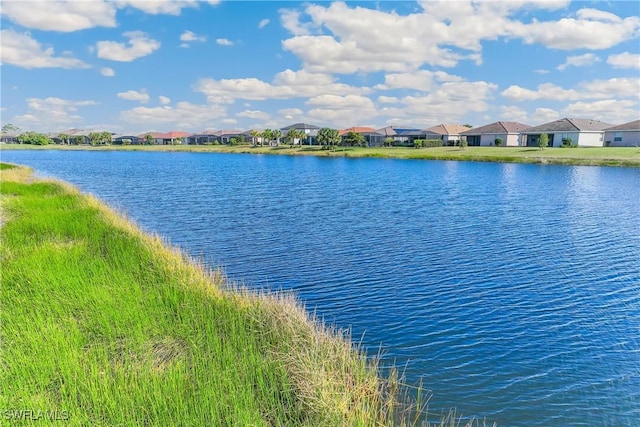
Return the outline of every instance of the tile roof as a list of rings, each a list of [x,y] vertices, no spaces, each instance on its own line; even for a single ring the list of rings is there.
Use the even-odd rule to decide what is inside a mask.
[[[281,128],[281,130],[298,129],[309,130],[320,129],[319,127],[314,125],[303,123],[297,123],[295,124]]]
[[[465,126],[456,124],[441,124],[425,129],[428,131],[434,132],[441,135],[457,135],[464,131],[469,130],[469,128]]]
[[[527,134],[543,132],[554,132],[597,131],[602,131],[612,125],[600,121],[588,119],[564,118],[558,120],[530,128],[525,131]]]
[[[387,126],[387,127],[376,130],[376,132],[381,134],[385,136],[393,136],[405,134],[415,132],[420,130],[416,128],[401,128],[394,126]]]
[[[636,120],[634,121],[633,121],[616,126],[610,127],[603,130],[607,131],[616,131],[631,130],[636,131],[640,130],[640,120]]]
[[[343,129],[339,131],[339,135],[343,135],[349,133],[349,132],[364,133],[376,133],[376,129],[369,127],[351,127],[349,128]]]
[[[511,134],[516,134],[527,129],[531,127],[531,126],[516,122],[507,122],[499,121],[494,123],[493,123],[461,132],[461,134],[466,135],[489,134],[500,134],[504,133]]]

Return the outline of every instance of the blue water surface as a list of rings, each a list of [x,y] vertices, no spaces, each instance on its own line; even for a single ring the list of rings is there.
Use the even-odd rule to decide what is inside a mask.
[[[145,230],[158,233],[209,265],[223,267],[229,277],[250,287],[294,291],[309,310],[339,328],[347,328],[371,355],[381,354],[383,365],[401,368],[409,385],[421,383],[431,392],[430,411],[438,413],[456,406],[458,414],[480,417],[503,426],[640,426],[640,169],[622,168],[373,159],[360,159],[200,153],[52,151],[1,151],[2,160],[30,165],[41,175],[64,179],[95,195],[135,220]]]

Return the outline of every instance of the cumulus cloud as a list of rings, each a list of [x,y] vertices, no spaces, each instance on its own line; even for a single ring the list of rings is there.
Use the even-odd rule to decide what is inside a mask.
[[[304,114],[302,110],[297,108],[284,108],[286,109],[281,109],[277,111],[278,116],[282,117],[288,120],[295,120],[299,118]]]
[[[640,69],[640,54],[636,54],[628,52],[623,53],[610,55],[607,59],[607,63],[616,68],[621,68]]]
[[[207,36],[199,36],[195,33],[191,31],[187,30],[185,30],[185,31],[180,37],[180,39],[183,43],[179,46],[184,47],[189,47],[189,43],[194,42],[203,42],[207,40]]]
[[[592,118],[613,124],[616,123],[625,123],[638,118],[638,102],[629,100],[616,100],[608,99],[591,102],[584,102],[580,101],[570,104],[562,110],[562,115],[566,117],[579,117]]]
[[[100,26],[105,27],[116,27],[116,7],[112,2],[102,1],[71,1],[37,0],[26,1],[10,0],[2,2],[2,14],[6,16],[12,21],[24,27],[48,31],[71,32]]]
[[[70,100],[54,97],[46,98],[27,98],[28,111],[22,115],[14,116],[12,122],[22,128],[46,132],[56,129],[73,126],[79,126],[83,121],[82,117],[77,113],[78,108],[96,105],[97,103],[91,100]]]
[[[345,95],[366,93],[371,92],[369,88],[356,87],[336,82],[332,76],[326,74],[312,73],[304,70],[294,71],[288,69],[277,74],[271,83],[254,78],[228,79],[217,80],[209,78],[199,80],[195,86],[195,90],[206,95],[211,103],[232,103],[236,99],[256,100],[277,99],[287,99],[305,97],[310,97],[322,94],[334,94]]]
[[[63,68],[67,69],[78,68],[89,68],[89,65],[78,59],[68,56],[54,56],[54,49],[51,47],[44,47],[28,33],[19,33],[12,30],[1,30],[0,32],[2,51],[1,58],[2,64],[8,64],[28,69],[39,68]]]
[[[219,38],[215,40],[218,45],[227,46],[233,46],[234,44],[234,42],[228,39],[224,38]]]
[[[199,7],[199,3],[206,3],[214,5],[218,4],[220,0],[137,0],[116,0],[117,5],[122,8],[128,6],[139,9],[149,14],[159,14],[180,15],[183,8]]]
[[[258,25],[258,28],[262,29],[263,28],[270,23],[270,20],[265,18],[260,21]]]
[[[142,91],[128,90],[129,91],[117,93],[117,97],[122,99],[141,102],[142,103],[147,103],[150,98],[146,92]]]
[[[102,67],[100,71],[100,73],[104,76],[108,77],[112,77],[115,76],[115,72],[112,68],[106,67]]]
[[[412,72],[425,64],[440,67],[452,67],[465,60],[482,63],[482,41],[518,39],[530,44],[534,43],[557,49],[604,49],[635,37],[640,29],[640,17],[620,18],[613,14],[592,9],[581,9],[575,16],[554,21],[538,21],[524,22],[517,19],[520,12],[565,7],[568,2],[504,1],[472,2],[466,1],[424,1],[419,3],[423,10],[403,15],[397,13],[371,9],[357,5],[351,7],[342,2],[333,2],[327,6],[320,4],[307,4],[302,10],[282,9],[280,15],[282,25],[294,35],[282,42],[283,49],[298,56],[307,70],[315,72],[337,73],[374,72],[379,71]]]
[[[166,105],[170,104],[171,100],[171,99],[165,96],[159,96],[158,98],[161,105]]]
[[[262,111],[254,110],[247,110],[237,113],[237,116],[240,117],[255,119],[263,120],[267,120],[270,118],[270,114],[267,113]]]
[[[146,107],[142,106],[120,112],[120,120],[131,125],[139,125],[143,123],[147,126],[158,125],[164,128],[189,129],[203,129],[212,126],[216,120],[222,119],[226,117],[226,111],[221,105],[200,105],[187,102],[178,102],[175,107],[166,106],[158,107]]]
[[[586,81],[580,82],[575,89],[566,89],[552,83],[545,83],[540,85],[534,90],[529,89],[516,85],[512,85],[502,92],[502,96],[513,101],[538,100],[567,101],[574,101],[586,99],[602,99],[614,97],[633,97],[637,98],[640,91],[640,78],[611,78],[613,79]]]
[[[96,45],[98,57],[104,59],[123,62],[130,62],[134,60],[148,55],[159,49],[161,44],[159,41],[149,38],[144,32],[138,31],[124,32],[123,35],[129,39],[128,46],[122,43],[111,41],[99,41]]]
[[[590,53],[580,55],[568,56],[565,62],[557,67],[558,70],[563,71],[570,66],[579,67],[591,65],[595,63],[600,61],[600,58],[594,54]]]

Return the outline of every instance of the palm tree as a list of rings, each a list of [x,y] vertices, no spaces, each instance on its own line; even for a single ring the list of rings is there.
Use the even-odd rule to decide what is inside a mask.
[[[265,129],[262,133],[263,139],[265,140],[271,145],[272,140],[275,139],[274,135],[274,131],[270,129]]]
[[[276,146],[279,146],[280,144],[280,140],[283,136],[283,132],[280,130],[274,130],[273,133],[273,137],[276,141]]]
[[[146,134],[144,138],[145,142],[145,144],[150,145],[153,143],[153,139],[152,135],[148,133],[149,134]]]
[[[58,139],[62,141],[62,144],[67,144],[67,146],[70,142],[70,135],[65,133],[61,133],[58,135]]]
[[[335,129],[327,128],[323,128],[318,131],[317,137],[317,141],[322,147],[327,146],[327,147],[339,144],[340,142],[340,138],[339,131]]]
[[[256,130],[252,129],[250,132],[250,134],[252,138],[252,145],[254,145],[255,146],[257,142],[257,137],[261,136],[260,135],[260,132]]]

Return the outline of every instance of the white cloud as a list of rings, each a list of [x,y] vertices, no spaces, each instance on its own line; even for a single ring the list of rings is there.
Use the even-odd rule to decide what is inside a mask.
[[[374,88],[379,90],[388,89],[413,89],[423,91],[430,91],[435,87],[437,82],[446,82],[463,81],[461,77],[452,75],[445,72],[439,71],[435,72],[426,70],[420,70],[415,72],[386,74],[385,77],[385,83],[382,85],[378,85]]]
[[[502,92],[502,96],[511,100],[518,101],[548,100],[559,101],[574,101],[586,99],[603,99],[615,97],[633,97],[637,98],[640,91],[640,78],[611,78],[613,79],[586,81],[578,83],[577,89],[566,89],[551,83],[545,83],[538,86],[536,90],[527,89],[516,85],[512,85]]]
[[[566,50],[583,49],[589,49],[593,50],[606,49],[637,36],[640,25],[640,17],[634,16],[622,19],[612,14],[591,9],[583,9],[577,13],[577,18],[564,18],[557,21],[540,22],[536,20],[529,24],[524,24],[520,22],[511,22],[509,30],[512,36],[518,37],[528,44],[541,44],[550,48]]]
[[[350,109],[371,109],[376,108],[370,98],[359,95],[349,95],[345,96],[335,95],[320,95],[311,98],[304,103],[308,105],[327,108]]]
[[[591,118],[613,124],[620,123],[625,123],[638,118],[638,102],[629,100],[618,100],[609,99],[592,102],[584,102],[580,101],[569,105],[562,111],[562,116],[567,117],[578,117]]]
[[[383,96],[379,96],[378,98],[378,102],[381,103],[398,103],[399,101],[400,100],[396,97]]]
[[[310,34],[311,23],[300,23],[300,12],[292,9],[280,9],[280,20],[283,27],[296,36],[306,35]]]
[[[180,40],[184,42],[192,42],[196,41],[199,42],[203,42],[207,40],[206,36],[199,36],[195,33],[191,31],[187,30],[185,30],[185,32],[180,36]]]
[[[136,8],[145,12],[146,13],[155,15],[159,14],[180,15],[183,8],[199,7],[199,3],[208,3],[212,5],[218,4],[220,0],[203,0],[199,1],[195,0],[117,0],[116,3],[121,8],[128,6]]]
[[[623,53],[610,55],[607,60],[607,63],[611,65],[615,68],[621,68],[640,69],[640,54],[636,54],[628,52]]]
[[[112,77],[115,76],[115,72],[112,68],[106,67],[102,67],[100,71],[100,73],[104,76],[108,77]]]
[[[258,28],[262,29],[263,28],[270,23],[270,20],[265,18],[260,21],[258,25]]]
[[[0,33],[2,50],[1,53],[1,60],[3,64],[9,64],[28,69],[39,68],[63,68],[67,69],[76,68],[89,68],[89,65],[78,59],[68,56],[54,56],[54,49],[51,47],[44,48],[37,40],[33,39],[29,33],[19,33],[12,30],[1,30]]]
[[[150,98],[148,94],[143,91],[127,90],[129,91],[117,93],[117,97],[122,99],[141,102],[142,103],[147,103]]]
[[[54,97],[46,98],[27,98],[28,109],[27,113],[13,117],[12,122],[21,128],[46,132],[53,130],[72,126],[79,127],[84,120],[77,112],[78,108],[96,105],[96,101],[86,100],[70,100]]]
[[[268,120],[270,118],[270,114],[267,113],[262,111],[252,110],[246,110],[236,114],[239,117],[244,117],[254,119],[264,120]]]
[[[600,58],[594,54],[590,53],[580,55],[568,56],[565,62],[557,67],[558,70],[562,71],[566,69],[567,67],[571,66],[580,67],[590,65],[600,61]]]
[[[582,9],[573,17],[541,22],[535,19],[527,23],[518,20],[521,11],[530,12],[539,9],[556,9],[567,6],[568,2],[485,1],[424,1],[419,3],[424,10],[405,15],[362,7],[358,5],[351,7],[342,2],[333,2],[326,6],[322,4],[307,4],[302,11],[282,8],[280,15],[282,24],[294,36],[281,42],[283,49],[299,57],[305,69],[315,72],[338,73],[372,72],[381,71],[412,72],[425,64],[440,67],[451,67],[464,60],[482,63],[482,41],[520,39],[529,44],[535,43],[557,49],[604,49],[635,37],[640,29],[640,17],[620,18],[613,14],[592,9]],[[320,33],[312,36],[312,31]]]
[[[159,41],[149,38],[144,32],[138,31],[124,32],[123,35],[129,39],[128,46],[122,43],[111,41],[100,41],[96,43],[97,55],[99,58],[123,62],[129,62],[148,55],[159,49],[161,44]]]
[[[171,100],[171,99],[165,96],[159,96],[158,98],[161,105],[166,105],[170,104]]]
[[[216,120],[225,118],[226,114],[226,110],[222,107],[218,105],[199,105],[186,102],[178,102],[175,107],[166,106],[160,107],[144,107],[142,106],[121,112],[120,118],[123,122],[135,125],[143,124],[147,126],[155,125],[173,129],[203,129],[208,127],[212,127]]]
[[[15,0],[4,0],[2,4],[2,13],[14,22],[24,27],[48,31],[71,32],[100,26],[105,27],[116,27],[116,7],[112,2],[104,1],[72,1],[38,0],[23,1]]]
[[[533,71],[535,72],[535,73],[543,75],[545,74],[549,74],[550,72],[549,70],[543,69],[537,69]]]
[[[234,44],[234,42],[225,38],[219,38],[215,40],[218,45],[227,46],[233,46]]]
[[[284,118],[288,120],[296,120],[302,117],[304,113],[301,109],[295,108],[284,108],[286,109],[281,109],[277,111],[277,115]]]
[[[206,95],[211,103],[232,103],[236,99],[258,100],[275,99],[287,99],[303,97],[310,97],[322,94],[330,94],[343,95],[369,93],[371,89],[365,88],[360,88],[336,82],[330,75],[310,72],[304,70],[294,71],[288,69],[274,76],[273,83],[269,83],[255,78],[229,79],[216,80],[212,79],[201,79],[195,86],[195,90]]]

